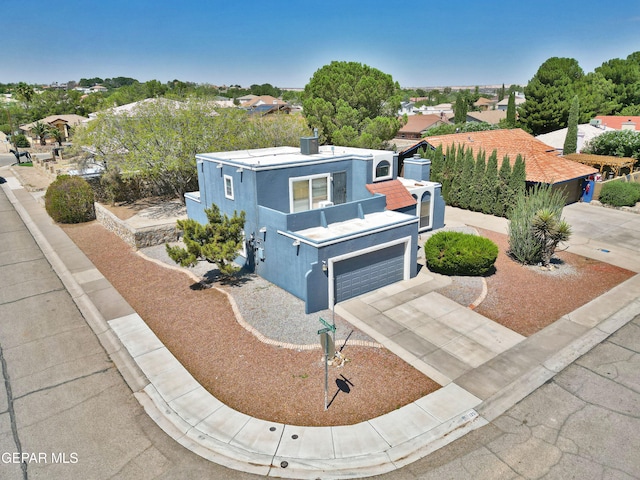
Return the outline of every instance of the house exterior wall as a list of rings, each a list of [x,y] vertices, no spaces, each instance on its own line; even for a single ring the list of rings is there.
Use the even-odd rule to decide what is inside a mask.
[[[374,151],[374,155],[340,154],[332,157],[309,155],[309,163],[297,156],[289,164],[285,161],[268,166],[259,163],[243,166],[239,160],[209,154],[197,157],[199,191],[185,194],[188,217],[205,224],[207,220],[204,210],[213,204],[217,205],[223,214],[232,215],[234,211],[245,211],[246,218],[244,230],[246,253],[239,254],[236,262],[305,301],[307,314],[331,306],[330,293],[333,289],[332,269],[322,265],[333,265],[333,259],[359,255],[358,251],[370,254],[383,249],[385,245],[404,245],[405,277],[409,278],[417,275],[417,251],[418,219],[415,205],[400,212],[390,212],[381,216],[386,210],[386,196],[378,194],[371,194],[365,186],[374,182],[376,162],[383,158],[391,162],[391,174],[384,179],[397,178],[397,154]],[[294,213],[290,213],[290,178],[328,174],[332,176],[339,172],[345,172],[347,189],[346,203]],[[343,234],[338,230],[336,236],[329,238],[324,227],[344,224],[354,227]],[[444,220],[444,203],[436,203],[438,195],[434,195],[433,202],[443,211],[440,217],[434,211],[434,216]],[[360,222],[368,215],[382,219],[377,223]],[[305,230],[321,231],[320,237],[306,236]],[[227,190],[228,182],[233,186],[233,195]]]

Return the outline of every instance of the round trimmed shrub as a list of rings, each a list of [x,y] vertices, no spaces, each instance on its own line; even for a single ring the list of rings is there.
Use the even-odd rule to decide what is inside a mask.
[[[95,219],[94,198],[94,193],[87,181],[80,177],[65,175],[60,175],[48,188],[45,195],[45,207],[48,213],[54,221],[61,223],[80,223],[89,221]]]
[[[636,183],[631,183],[620,181],[614,181],[603,184],[599,197],[599,201],[604,204],[617,207],[626,206],[634,206],[640,199],[640,184]]]
[[[492,269],[497,258],[499,252],[497,245],[489,239],[475,235],[451,231],[437,232],[427,240],[424,247],[427,267],[434,272],[449,275],[474,276],[483,275]]]

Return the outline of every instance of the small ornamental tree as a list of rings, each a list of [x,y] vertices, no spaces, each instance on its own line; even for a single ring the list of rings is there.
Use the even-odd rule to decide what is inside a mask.
[[[172,260],[184,267],[193,267],[200,260],[204,260],[217,266],[222,277],[231,277],[241,269],[233,263],[243,245],[243,231],[245,220],[245,212],[235,213],[230,219],[226,214],[222,215],[218,207],[213,203],[211,208],[204,209],[209,223],[203,225],[193,219],[177,220],[178,229],[184,232],[183,240],[185,247],[166,245],[166,251]]]

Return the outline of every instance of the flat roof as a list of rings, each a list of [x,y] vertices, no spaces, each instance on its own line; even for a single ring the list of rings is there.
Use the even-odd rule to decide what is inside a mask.
[[[316,243],[320,243],[360,234],[366,234],[367,232],[394,226],[403,223],[417,221],[417,217],[399,212],[384,210],[386,211],[365,214],[363,218],[350,219],[345,221],[332,223],[325,227],[319,226],[292,232],[296,238],[297,237],[310,240]]]
[[[290,166],[297,164],[313,163],[350,157],[357,157],[363,159],[371,159],[384,156],[391,159],[395,153],[391,151],[326,145],[319,147],[319,153],[308,155],[302,154],[300,148],[287,146],[235,151],[206,153],[196,155],[197,159],[204,160],[245,167],[251,169],[257,169],[265,167]]]

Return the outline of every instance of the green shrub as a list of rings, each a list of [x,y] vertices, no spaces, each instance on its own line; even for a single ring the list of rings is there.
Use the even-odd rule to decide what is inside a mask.
[[[27,138],[24,134],[18,134],[11,137],[11,141],[13,145],[19,148],[28,148],[32,146]]]
[[[634,206],[640,199],[640,183],[629,183],[621,181],[612,181],[604,184],[600,193],[599,200],[604,204],[618,207],[623,206]]]
[[[87,181],[80,177],[64,175],[60,175],[48,188],[45,195],[45,208],[53,220],[60,223],[79,223],[89,221],[95,219],[94,198],[94,193]]]
[[[435,234],[429,238],[424,247],[427,267],[432,271],[447,275],[465,275],[474,276],[483,275],[492,269],[498,255],[498,248],[496,244],[487,238],[465,233],[444,231]]]

